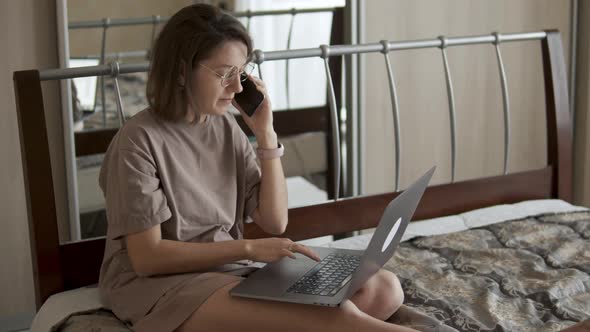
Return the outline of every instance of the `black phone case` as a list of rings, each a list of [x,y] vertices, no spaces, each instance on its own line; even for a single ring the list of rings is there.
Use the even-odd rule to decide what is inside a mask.
[[[248,78],[242,82],[243,91],[239,94],[235,94],[234,98],[237,103],[240,107],[248,116],[252,116],[258,107],[262,102],[264,100],[264,96],[261,92],[257,90],[256,85]]]

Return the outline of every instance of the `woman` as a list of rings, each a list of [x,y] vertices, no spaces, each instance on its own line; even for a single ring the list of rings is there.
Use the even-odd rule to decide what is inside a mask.
[[[259,150],[255,153],[248,140],[227,110],[236,94],[242,91],[241,78],[251,72],[252,41],[238,20],[212,6],[194,5],[182,9],[172,17],[162,30],[154,46],[147,88],[150,107],[128,120],[113,140],[106,154],[99,181],[106,198],[108,225],[107,239],[99,286],[105,303],[119,318],[132,324],[136,331],[177,331],[255,330],[261,331],[294,330],[345,331],[349,330],[402,331],[407,329],[383,322],[403,303],[403,293],[396,277],[389,272],[381,271],[371,278],[363,288],[339,308],[330,308],[233,298],[227,292],[252,271],[251,261],[272,262],[297,252],[317,260],[317,256],[313,251],[286,238],[243,240],[243,223],[253,221],[270,234],[282,234],[287,226],[287,192],[280,159],[281,151],[273,126],[271,104],[262,81],[251,76],[259,91],[265,94],[265,100],[251,118],[240,112],[257,139]]]

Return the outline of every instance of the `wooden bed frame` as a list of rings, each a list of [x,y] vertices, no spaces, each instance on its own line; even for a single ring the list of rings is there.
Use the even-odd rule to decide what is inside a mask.
[[[105,244],[103,238],[63,244],[59,243],[54,193],[41,83],[38,70],[14,72],[15,89],[25,185],[36,299],[38,309],[51,294],[97,283]],[[542,169],[428,187],[414,216],[415,220],[455,214],[474,209],[499,204],[508,204],[531,199],[557,198],[571,202],[572,194],[572,135],[568,103],[566,70],[560,34],[556,31],[547,31],[547,37],[541,41],[546,102],[548,165]],[[298,240],[375,227],[384,208],[391,199],[400,193],[390,193],[352,198],[289,210],[289,226],[283,236]],[[247,224],[245,230],[245,238],[258,238],[268,236],[254,224]]]

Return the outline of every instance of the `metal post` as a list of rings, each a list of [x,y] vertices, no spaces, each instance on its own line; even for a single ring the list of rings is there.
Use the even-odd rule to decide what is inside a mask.
[[[325,70],[328,83],[328,99],[330,111],[330,118],[332,126],[332,154],[334,169],[334,200],[338,200],[339,196],[340,172],[340,151],[339,128],[339,123],[337,113],[337,107],[333,83],[329,66],[330,48],[328,45],[320,45],[321,54],[320,58],[324,59]]]
[[[389,53],[389,42],[386,40],[382,40],[381,43],[383,47],[382,53],[384,54],[385,63],[387,71],[389,84],[391,101],[392,105],[393,121],[394,128],[395,134],[395,162],[396,166],[395,183],[395,192],[399,191],[400,176],[401,154],[401,137],[399,121],[399,108],[394,76],[392,70],[388,53]]]
[[[456,140],[455,117],[455,107],[453,87],[451,75],[446,52],[446,48],[448,44],[448,39],[443,36],[439,37],[441,43],[439,47],[441,50],[446,80],[449,108],[450,127],[451,133],[451,154],[452,159],[451,163],[452,169],[451,178],[451,182],[455,182],[456,164]]]
[[[103,30],[101,50],[100,61],[100,65],[105,65],[106,43],[107,30],[110,24],[110,18],[105,18],[103,21]],[[105,91],[105,86],[104,77],[100,76],[101,97],[101,101],[103,116],[103,125],[106,129],[107,125],[106,102]],[[95,104],[96,106],[96,101]]]
[[[254,50],[253,55],[253,60],[257,65],[257,66],[259,77],[262,81],[263,79],[261,67],[262,62],[266,61],[265,60],[265,56],[263,51],[259,50]]]
[[[153,45],[155,41],[157,26],[159,23],[161,19],[160,15],[154,15],[153,18],[152,30],[151,34],[150,45],[150,51],[153,49]],[[148,54],[151,52],[146,53]]]
[[[508,164],[509,158],[510,136],[510,116],[509,99],[506,75],[499,45],[502,37],[499,33],[495,32],[492,35],[496,38],[494,43],[499,69],[501,86],[502,88],[503,105],[504,117],[504,174],[507,174]]]
[[[119,70],[119,64],[118,62],[114,62],[110,64],[112,72],[111,77],[113,77],[114,81],[116,97],[116,101],[119,118],[120,125],[121,127],[123,126],[125,122],[125,118],[123,110],[123,106],[122,103],[120,90],[118,82]]]
[[[288,109],[290,108],[290,104],[289,73],[289,59],[286,59],[285,72],[286,70],[285,76],[285,80],[286,102],[286,108]],[[296,11],[293,7],[292,11],[290,24],[288,33],[287,44],[287,50],[291,49],[291,45],[293,29],[295,18]]]
[[[249,34],[250,31],[251,25],[251,11],[249,10],[247,10],[246,15],[247,19],[247,23],[246,30]]]

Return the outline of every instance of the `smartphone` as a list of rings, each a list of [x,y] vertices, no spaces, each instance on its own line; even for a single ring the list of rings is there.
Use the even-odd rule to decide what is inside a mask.
[[[248,116],[252,116],[256,110],[260,105],[263,101],[265,97],[264,94],[257,90],[255,83],[249,78],[246,78],[242,83],[243,90],[240,94],[235,94],[234,98],[236,102],[240,107]]]

